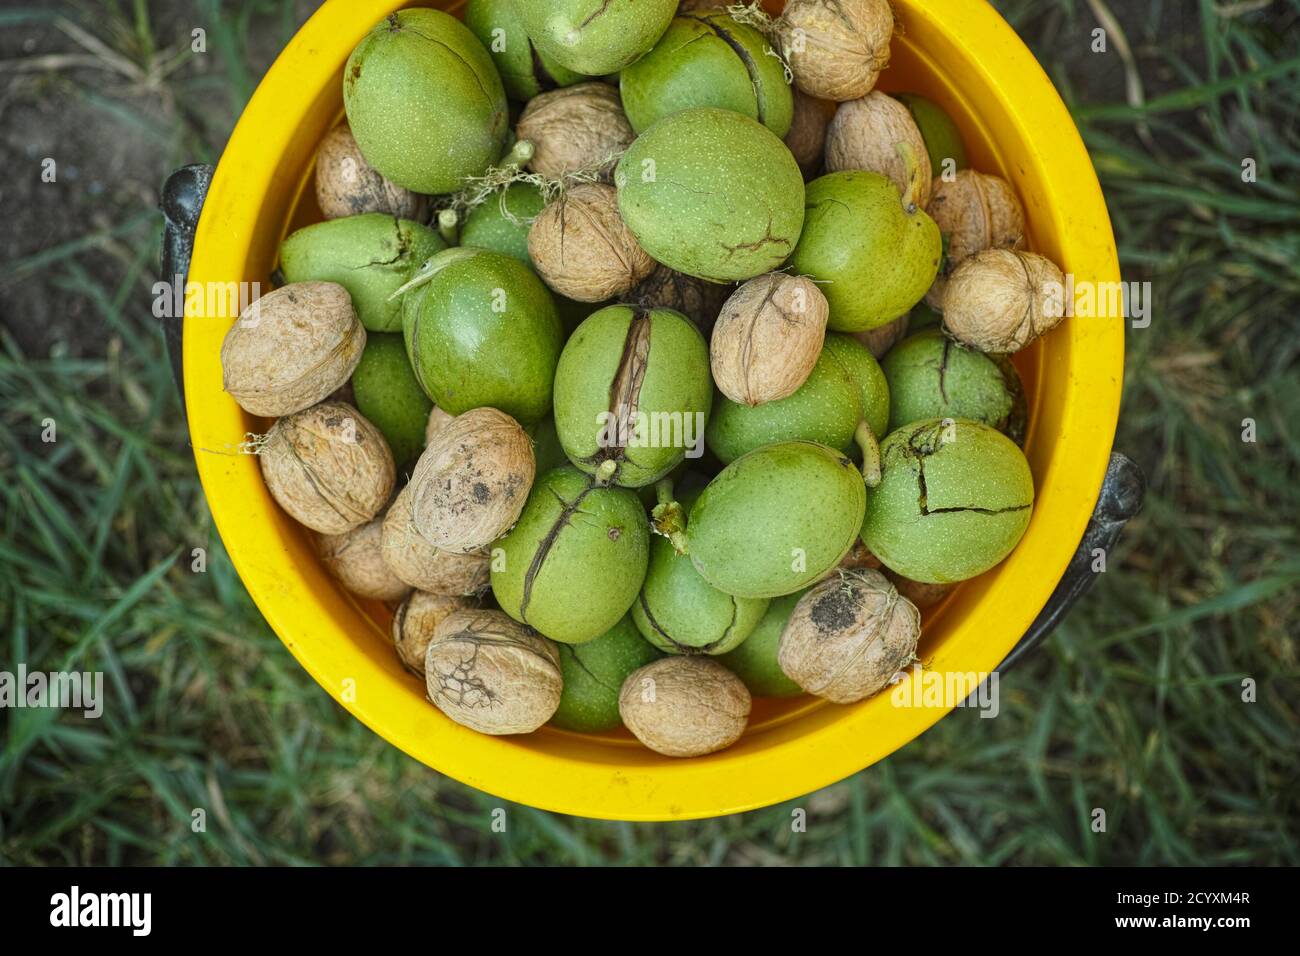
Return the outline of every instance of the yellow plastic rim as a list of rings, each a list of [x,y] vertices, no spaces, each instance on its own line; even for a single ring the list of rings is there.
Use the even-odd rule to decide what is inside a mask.
[[[310,535],[279,510],[266,490],[255,458],[238,450],[246,434],[267,429],[222,391],[220,342],[238,310],[232,289],[213,308],[188,310],[184,343],[184,369],[192,444],[208,502],[234,564],[267,621],[306,670],[351,713],[407,754],[468,785],[519,803],[576,815],[627,820],[688,819],[739,812],[786,800],[835,782],[894,752],[943,717],[949,707],[895,707],[888,693],[843,708],[806,698],[783,702],[757,701],[750,729],[734,747],[708,757],[677,761],[648,752],[624,733],[593,738],[549,729],[518,739],[482,736],[453,723],[427,702],[421,682],[399,667],[387,631],[389,609],[352,598],[320,567]],[[1030,247],[1054,260],[1079,283],[1118,283],[1118,262],[1105,202],[1084,145],[1050,81],[1008,24],[980,0],[892,0],[900,24],[881,89],[921,93],[943,106],[962,129],[972,167],[1010,179],[1027,207]],[[941,673],[986,673],[996,668],[1046,603],[1084,531],[1103,479],[1118,416],[1123,358],[1123,319],[1111,303],[1100,318],[1076,316],[1016,358],[1030,397],[1031,427],[1026,449],[1038,488],[1035,513],[1022,543],[1002,565],[961,587],[927,622],[919,654],[927,669]],[[328,0],[287,46],[250,101],[223,154],[198,227],[189,282],[209,292],[230,283],[257,282],[267,291],[279,241],[288,230],[318,217],[310,187],[315,146],[341,115],[341,76],[347,55],[377,21],[406,4],[392,0]],[[453,12],[459,3],[431,3]]]

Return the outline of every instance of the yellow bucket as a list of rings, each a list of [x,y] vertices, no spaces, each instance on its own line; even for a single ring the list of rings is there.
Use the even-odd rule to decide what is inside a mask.
[[[888,693],[848,707],[807,698],[756,701],[750,727],[737,745],[711,756],[680,761],[653,754],[622,733],[591,737],[547,728],[526,737],[482,736],[447,719],[426,700],[423,684],[400,667],[389,636],[390,613],[383,605],[358,600],[339,588],[315,556],[311,535],[281,511],[266,490],[255,458],[237,451],[247,433],[265,431],[267,423],[247,415],[223,392],[219,347],[237,309],[229,302],[212,317],[185,316],[184,377],[192,444],[209,505],[236,568],[267,621],[314,679],[360,720],[409,755],[468,785],[519,803],[577,815],[632,820],[697,818],[743,811],[795,797],[839,780],[894,752],[944,716],[949,707],[894,707]],[[881,89],[919,93],[939,103],[961,127],[972,167],[1008,178],[1026,205],[1030,247],[1052,258],[1079,283],[1118,283],[1117,257],[1106,206],[1084,144],[1047,76],[1007,23],[984,0],[893,0],[899,26]],[[963,586],[926,619],[919,655],[930,672],[984,673],[996,670],[1052,594],[1085,530],[1105,474],[1118,414],[1123,360],[1123,321],[1113,308],[1103,317],[1074,317],[1015,359],[1025,382],[1032,421],[1026,448],[1038,491],[1033,519],[1018,549],[1000,566]],[[267,284],[281,238],[291,229],[319,218],[312,186],[314,149],[342,114],[342,69],[351,50],[381,18],[407,4],[396,0],[327,0],[274,63],[237,125],[215,174],[196,232],[189,280],[207,289],[242,282]],[[426,3],[456,12],[461,2]]]

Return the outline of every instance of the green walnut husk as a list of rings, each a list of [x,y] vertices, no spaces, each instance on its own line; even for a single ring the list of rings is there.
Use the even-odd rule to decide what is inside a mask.
[[[853,336],[833,333],[826,335],[823,348],[842,364],[859,388],[863,405],[863,417],[877,438],[883,437],[889,431],[888,422],[891,405],[891,395],[887,380],[880,364],[867,346]]]
[[[804,223],[804,183],[798,165],[780,138],[756,121],[735,112],[713,108],[692,108],[665,117],[637,138],[621,159],[615,173],[621,215],[643,248],[658,262],[685,274],[717,283],[745,280],[778,268],[794,249]]]
[[[444,251],[427,261],[403,296],[403,327],[408,355],[422,389],[442,409],[453,416],[484,405],[497,408],[524,424],[535,423],[549,413],[556,365],[563,343],[563,329],[550,291],[530,269],[516,259],[493,251],[461,247]]]
[[[1012,412],[1023,408],[1023,391],[1017,374],[1009,363],[962,346],[936,329],[928,329],[909,337],[895,346],[885,358],[883,366],[893,400],[890,413],[890,429],[895,430],[910,423],[935,418],[961,418],[980,422],[1008,434],[1023,422],[1023,417]]]
[[[513,0],[514,13],[539,52],[569,69],[588,76],[602,76],[618,72],[652,48],[671,22],[677,7],[677,0]]]
[[[328,281],[342,285],[348,292],[361,323],[368,331],[393,332],[401,331],[401,305],[389,298],[410,278],[413,271],[430,257],[446,248],[446,244],[436,232],[414,221],[400,220],[379,212],[326,221],[299,229],[286,238],[280,246],[280,268],[287,282]]]
[[[629,616],[625,615],[612,629],[594,640],[578,645],[558,644],[563,683],[560,705],[550,722],[559,728],[586,733],[599,733],[615,729],[623,724],[618,707],[619,692],[628,675],[637,669],[662,657],[661,653],[644,639]]]
[[[392,451],[399,473],[409,468],[424,448],[426,426],[433,404],[422,391],[412,369],[401,334],[372,334],[368,339],[360,361],[351,379],[357,409],[380,430]]]
[[[492,545],[491,588],[503,611],[558,642],[576,644],[594,639],[612,628],[633,604],[640,590],[648,566],[649,532],[644,509],[634,493],[625,489],[599,486],[577,469],[566,465],[538,478],[515,527]]]
[[[907,106],[925,142],[931,166],[932,176],[937,178],[943,174],[945,158],[953,160],[955,170],[966,168],[968,164],[962,136],[955,123],[937,104],[917,94],[904,93],[893,96]]]
[[[889,435],[881,444],[882,481],[868,496],[861,536],[865,545],[892,571],[918,582],[935,584],[954,583],[982,574],[1005,558],[1018,543],[1028,525],[1033,510],[1034,484],[1025,456],[1008,437],[985,425],[967,420],[937,419],[909,424]]]
[[[792,594],[774,598],[769,603],[766,613],[748,637],[735,649],[718,657],[719,661],[739,677],[755,697],[789,697],[804,694],[802,688],[782,671],[777,660],[783,631],[799,599],[806,593],[806,589]]]
[[[777,441],[801,439],[817,442],[846,453],[853,442],[856,428],[863,417],[861,390],[842,363],[824,348],[804,383],[790,396],[753,406],[731,401],[719,392],[706,431],[707,446],[726,465],[751,451]]]
[[[463,23],[442,11],[415,7],[392,14],[379,23],[351,54],[344,71],[344,103],[351,130],[366,160],[391,182],[419,193],[440,194],[456,191],[467,177],[480,176],[502,155],[509,129],[508,106],[502,82],[487,50]]]
[[[651,541],[650,560],[645,581],[632,611],[633,621],[645,639],[662,651],[681,654],[724,654],[744,642],[765,614],[768,603],[767,599],[735,597],[713,587],[701,576],[687,556],[678,554],[669,538],[657,536]],[[682,508],[689,510],[699,491],[678,498]],[[665,501],[670,500],[668,483],[663,483]]]
[[[536,49],[514,12],[511,0],[470,0],[465,9],[464,22],[488,51],[498,71],[508,97],[513,100],[524,102],[544,91],[573,84],[586,79],[584,75],[568,69],[552,57]]]
[[[858,332],[882,326],[904,314],[920,301],[934,280],[942,257],[942,241],[938,227],[906,194],[900,202],[897,186],[882,174],[866,172],[836,172],[810,182],[805,199],[808,211],[802,234],[789,263],[793,271],[816,279],[830,306],[828,328],[837,331]]]
[[[531,183],[520,182],[511,184],[502,191],[490,196],[466,216],[460,235],[460,246],[482,248],[508,255],[532,266],[528,251],[528,233],[533,220],[540,214],[545,205],[540,189]]]
[[[790,131],[793,114],[793,98],[780,59],[764,54],[769,42],[756,28],[739,22],[721,10],[677,16],[654,48],[641,59],[625,68],[619,77],[623,109],[637,134],[664,117],[690,107],[715,107],[740,113],[763,124],[781,138]]]
[[[553,416],[548,416],[540,421],[527,427],[526,431],[532,439],[536,466],[536,474],[543,474],[557,467],[570,463],[559,440]]]
[[[687,513],[678,503],[660,504],[654,510],[656,530],[670,537],[678,551],[689,555],[698,572],[718,590],[741,597],[769,598],[791,593],[816,581],[837,565],[851,548],[867,500],[863,476],[848,457],[829,447],[809,441],[788,441],[766,445],[736,460],[714,478]]]
[[[697,327],[677,311],[620,305],[605,308],[585,319],[566,344],[556,369],[554,400],[556,427],[566,454],[580,468],[605,483],[611,482],[628,487],[643,487],[661,478],[702,446],[703,428],[712,404],[707,345]]]
[[[854,448],[859,423],[865,421],[876,437],[886,434],[889,409],[889,390],[879,366],[864,346],[845,335],[827,333],[822,351],[804,384],[788,397],[753,406],[736,403],[719,393],[706,432],[708,447],[724,463],[729,463],[750,451],[772,442],[796,439],[812,440],[847,453]]]

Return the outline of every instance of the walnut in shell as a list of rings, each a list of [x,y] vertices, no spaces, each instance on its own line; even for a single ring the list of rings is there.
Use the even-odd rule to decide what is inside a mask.
[[[438,625],[427,650],[425,662],[426,685],[430,700],[444,713],[458,723],[485,734],[500,735],[530,733],[548,721],[559,706],[563,686],[557,645],[497,610],[462,610],[451,613]]]
[[[549,287],[563,296],[582,302],[598,302],[627,293],[654,270],[656,263],[640,246],[619,213],[616,189],[604,184],[583,183],[571,188],[544,209],[533,222],[528,235],[528,251],[536,269]]]
[[[915,581],[891,571],[885,570],[886,575],[903,597],[910,601],[920,610],[924,610],[940,603],[956,588],[956,584],[936,584]]]
[[[810,96],[842,102],[864,96],[874,88],[880,72],[888,66],[894,21],[888,0],[790,0],[774,25],[774,37],[793,74],[795,85]]]
[[[397,185],[388,180],[368,163],[362,154],[348,126],[344,124],[328,133],[318,149],[316,163],[316,194],[319,206],[326,220],[368,213],[384,213],[401,219],[420,220],[427,207],[427,198]]]
[[[622,153],[633,141],[635,134],[623,111],[618,89],[602,82],[591,81],[542,93],[528,102],[515,129],[518,138],[533,143],[534,151],[528,166],[535,172],[549,179],[559,179],[567,174],[580,171],[607,178]]]
[[[428,647],[434,636],[438,625],[448,616],[455,611],[476,609],[479,605],[479,599],[453,595],[436,595],[414,590],[401,605],[394,616],[391,631],[397,656],[406,669],[420,677],[425,678],[425,661]]]
[[[989,249],[971,256],[959,265],[950,277],[944,293],[943,312],[944,327],[957,340],[986,353],[1006,354],[1018,351],[1058,325],[1066,316],[1065,278],[1061,270],[1047,258],[1030,252],[1004,249]]]
[[[326,568],[349,591],[359,596],[380,601],[399,601],[409,593],[412,588],[397,577],[383,560],[381,550],[382,516],[343,534],[321,536],[317,543],[317,549]]]
[[[707,336],[712,329],[724,302],[734,290],[734,286],[708,282],[676,271],[662,265],[656,265],[654,271],[628,294],[626,301],[644,308],[670,308],[687,316]]]
[[[850,333],[857,339],[864,344],[876,359],[880,359],[896,344],[906,336],[909,324],[909,315],[903,315],[897,319],[876,328],[861,332]]]
[[[931,194],[932,178],[926,143],[910,111],[903,103],[879,91],[874,91],[861,98],[841,103],[827,130],[825,159],[827,172],[858,170],[877,172],[890,178],[899,188],[901,194],[907,193],[914,176],[916,181],[912,195],[915,202],[924,208]]]
[[[361,525],[378,515],[390,497],[395,481],[395,464],[391,453],[380,431],[351,406],[337,402],[323,402],[308,409],[276,420],[257,451],[263,476],[271,495],[292,518],[321,534],[341,534]]]
[[[348,292],[340,285],[329,282],[306,282],[288,285],[264,295],[247,307],[226,333],[221,350],[224,389],[243,408],[255,415],[270,417],[288,415],[310,407],[345,385],[359,362],[366,343],[366,333],[358,319]]]
[[[435,406],[431,411],[426,426],[426,446],[433,441],[434,436],[444,427],[449,423],[454,420],[454,416],[438,407]]]
[[[771,272],[745,282],[724,304],[713,330],[710,347],[710,365],[715,384],[731,401],[750,406],[784,398],[794,393],[806,381],[821,353],[829,311],[826,297],[809,278]]]
[[[514,418],[496,409],[484,407],[461,413],[435,435],[416,464],[409,484],[412,519],[417,531],[435,548],[460,554],[481,551],[513,526],[523,508],[535,476],[535,461],[531,438]]]
[[[488,587],[491,561],[486,553],[457,554],[437,549],[418,532],[412,520],[410,488],[408,484],[395,498],[385,517],[382,531],[381,546],[384,560],[398,577],[416,589],[434,594],[467,596],[480,594]]]
[[[623,683],[619,697],[619,713],[628,729],[647,747],[665,756],[682,757],[700,756],[726,748],[740,738],[746,726],[751,707],[751,695],[739,677],[712,658],[696,656],[671,656],[651,663],[631,673]]]
[[[777,661],[783,672],[808,692],[837,703],[850,703],[872,696],[887,686],[894,675],[914,659],[920,632],[920,613],[880,572],[866,569],[845,570],[817,584],[798,601],[782,634]]]
[[[796,88],[793,92],[794,109],[792,125],[784,140],[799,165],[806,179],[814,178],[822,166],[828,127],[832,113],[828,104],[807,94]]]
[[[1019,248],[1023,242],[1025,227],[1025,212],[1012,187],[1003,178],[964,169],[957,172],[953,181],[937,181],[926,210],[947,240],[943,269],[925,298],[932,307],[941,308],[947,277],[955,267],[975,253],[992,248]]]

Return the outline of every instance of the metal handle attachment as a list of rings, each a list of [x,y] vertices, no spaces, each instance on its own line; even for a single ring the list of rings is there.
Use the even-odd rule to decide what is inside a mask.
[[[178,284],[179,295],[171,301],[181,303],[182,307],[165,309],[162,322],[166,345],[178,390],[183,414],[185,410],[185,394],[183,376],[183,304],[197,225],[215,168],[205,164],[193,164],[178,169],[169,176],[163,188],[160,207],[164,217],[164,229],[161,260],[163,282]]]
[[[1084,534],[1063,576],[1046,604],[1022,638],[1001,664],[999,670],[1007,670],[1038,645],[1058,626],[1070,609],[1092,586],[1097,576],[1092,568],[1097,548],[1109,552],[1116,543],[1126,523],[1140,511],[1146,490],[1146,478],[1140,467],[1131,459],[1120,453],[1112,452],[1099,497]]]

